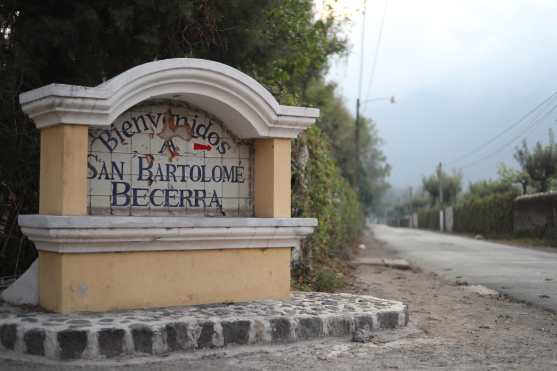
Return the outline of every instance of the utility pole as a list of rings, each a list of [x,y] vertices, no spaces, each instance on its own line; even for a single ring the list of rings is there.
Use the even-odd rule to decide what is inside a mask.
[[[356,169],[354,179],[354,185],[357,191],[359,188],[359,184],[360,160],[360,119],[359,115],[360,107],[360,98],[358,97],[356,101],[356,109],[355,132],[355,140],[356,162]]]
[[[442,163],[440,162],[438,166],[437,173],[439,185],[439,201],[440,207],[442,207],[444,202],[443,188],[442,169]]]
[[[438,176],[439,186],[440,216],[440,231],[443,232],[445,231],[445,212],[443,208],[444,201],[443,192],[443,186],[442,167],[442,163],[440,162],[438,166],[438,172],[437,170]]]
[[[364,55],[365,39],[366,7],[367,5],[366,0],[363,1],[362,22],[361,35],[360,62],[359,75],[358,88],[358,92],[356,104],[355,136],[355,147],[356,155],[355,153],[356,164],[355,162],[356,167],[354,175],[354,186],[357,192],[359,189],[359,182],[361,166],[360,165],[360,113],[359,115],[360,107],[360,102],[362,91],[362,81],[363,69]]]

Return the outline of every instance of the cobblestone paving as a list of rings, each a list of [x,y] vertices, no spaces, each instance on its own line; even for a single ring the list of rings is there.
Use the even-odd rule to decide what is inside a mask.
[[[39,310],[12,306],[5,303],[0,303],[0,352],[15,352],[43,356],[52,359],[92,359],[122,357],[137,354],[162,354],[179,351],[190,351],[203,348],[217,348],[232,344],[243,345],[252,344],[283,343],[329,336],[335,337],[348,336],[361,327],[368,327],[373,330],[402,327],[408,323],[408,310],[402,303],[363,295],[295,292],[291,294],[291,299],[286,301],[268,300],[245,303],[217,304],[142,310],[132,310],[101,313],[83,313],[67,315],[48,313]]]

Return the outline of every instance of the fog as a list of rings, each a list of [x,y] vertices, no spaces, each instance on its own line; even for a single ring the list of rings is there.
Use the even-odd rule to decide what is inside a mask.
[[[363,107],[363,114],[376,122],[385,143],[383,148],[393,169],[390,181],[394,187],[403,187],[420,184],[422,176],[433,172],[440,160],[449,168],[462,169],[466,182],[496,177],[497,164],[501,161],[514,166],[513,149],[525,137],[530,144],[540,140],[547,141],[548,128],[555,125],[556,112],[548,113],[557,103],[556,97],[543,110],[544,118],[535,121],[526,120],[477,152],[469,152],[495,136],[557,90],[557,75],[554,70],[557,65],[557,1],[525,0],[458,1],[454,0],[388,0],[386,13],[374,78],[370,88],[370,76],[386,0],[369,0],[367,8],[362,89],[362,99],[395,95],[397,104],[390,104],[386,101],[373,101]],[[358,1],[340,1],[341,5],[351,10],[353,21],[346,31],[352,47],[349,56],[334,62],[328,78],[337,83],[350,108],[354,111],[359,73],[361,16],[357,12]]]

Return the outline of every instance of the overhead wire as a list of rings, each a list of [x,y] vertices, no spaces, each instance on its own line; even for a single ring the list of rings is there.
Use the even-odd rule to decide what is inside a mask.
[[[382,41],[383,30],[387,12],[388,4],[388,0],[385,0],[383,12],[381,20],[380,25],[378,36],[376,43],[375,50],[370,77],[368,82],[368,86],[366,92],[366,98],[367,100],[370,96],[371,91],[374,80],[377,63],[379,56],[380,48]]]
[[[460,167],[462,169],[468,168],[473,166],[490,158],[498,154],[506,148],[517,141],[517,140],[522,139],[526,136],[528,132],[535,128],[538,123],[542,122],[549,116],[557,109],[557,104],[554,104],[551,108],[542,115],[534,120],[519,134],[514,137],[509,141],[499,147],[495,151],[491,152],[487,155],[482,157],[481,158],[470,163]]]
[[[361,32],[360,63],[360,68],[359,73],[357,97],[359,101],[361,99],[362,87],[362,83],[363,65],[365,54],[365,31],[366,17],[366,13],[367,1],[365,0],[363,2],[362,25]]]
[[[465,159],[477,154],[478,152],[482,150],[513,129],[517,127],[524,121],[541,108],[548,104],[550,102],[557,97],[557,90],[548,97],[534,107],[516,121],[491,138],[487,141],[481,144],[470,151],[446,163],[449,166],[453,165]]]

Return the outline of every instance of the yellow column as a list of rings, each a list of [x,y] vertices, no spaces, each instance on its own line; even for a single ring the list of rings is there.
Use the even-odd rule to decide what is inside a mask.
[[[87,215],[87,164],[88,142],[88,127],[84,125],[57,125],[41,129],[40,178],[40,194],[39,213],[55,215]]]
[[[255,217],[291,217],[291,139],[274,139],[257,139],[255,142],[255,167],[254,171],[255,175],[255,198]]]
[[[56,125],[41,130],[39,214],[55,215],[87,215],[87,164],[88,142],[88,127],[84,125]],[[59,312],[63,311],[63,276],[64,254],[41,251],[39,255],[39,297],[40,305],[46,309]]]

